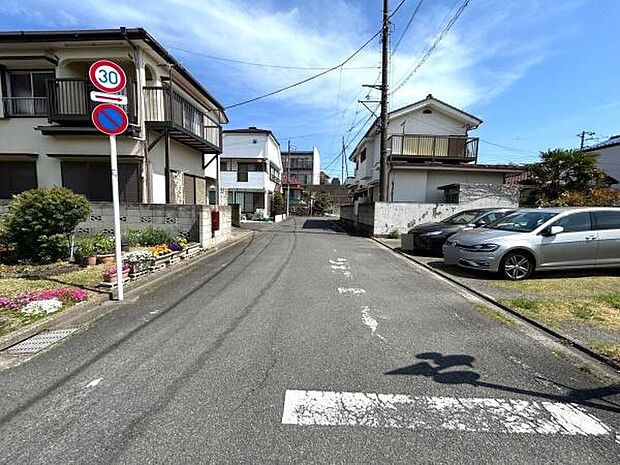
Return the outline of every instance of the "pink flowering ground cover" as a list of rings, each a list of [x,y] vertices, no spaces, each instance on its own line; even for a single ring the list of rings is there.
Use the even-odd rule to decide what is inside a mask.
[[[57,288],[55,289],[45,289],[40,291],[26,292],[12,298],[6,297],[0,297],[0,309],[18,311],[30,302],[45,300],[56,299],[62,302],[64,306],[84,301],[88,298],[88,292],[84,290],[73,288]]]
[[[88,292],[84,290],[75,288],[52,288],[29,292],[25,292],[13,297],[0,296],[0,336],[11,331],[27,325],[46,316],[46,313],[34,314],[27,314],[28,304],[39,301],[43,302],[58,301],[62,303],[61,310],[76,303],[84,301],[88,298]],[[20,311],[25,308],[25,312]]]

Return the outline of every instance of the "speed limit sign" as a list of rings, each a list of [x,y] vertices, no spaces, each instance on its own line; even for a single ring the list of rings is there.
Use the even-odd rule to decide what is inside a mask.
[[[89,70],[89,76],[92,83],[96,88],[103,92],[114,93],[122,91],[126,85],[126,75],[120,66],[108,60],[99,60],[92,64]]]

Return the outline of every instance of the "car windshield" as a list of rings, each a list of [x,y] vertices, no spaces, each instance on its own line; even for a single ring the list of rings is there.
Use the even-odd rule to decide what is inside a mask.
[[[514,213],[497,220],[484,226],[485,228],[519,232],[531,232],[542,224],[558,214],[554,212],[537,211],[535,212],[524,212]]]
[[[450,217],[444,220],[443,223],[454,224],[468,224],[473,222],[475,218],[481,215],[485,210],[470,210],[468,211],[464,211]]]

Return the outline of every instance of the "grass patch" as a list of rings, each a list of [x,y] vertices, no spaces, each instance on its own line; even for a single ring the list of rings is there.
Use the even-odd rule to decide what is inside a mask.
[[[620,330],[620,313],[617,308],[610,305],[605,301],[597,298],[576,300],[572,299],[552,299],[538,300],[519,298],[512,299],[502,299],[501,303],[509,307],[517,309],[527,316],[550,326],[561,328],[567,324],[574,323],[583,323],[611,330]]]
[[[608,357],[615,361],[620,362],[620,343],[595,343],[591,344],[592,348],[599,353]]]
[[[475,303],[474,306],[482,313],[500,323],[505,325],[512,326],[516,325],[515,321],[509,318],[499,311],[493,308],[483,304]]]
[[[103,264],[89,267],[51,277],[39,278],[4,278],[0,279],[0,296],[13,297],[25,292],[56,288],[69,287],[95,287],[102,279],[102,274],[103,270],[109,267],[109,264]]]
[[[522,298],[515,298],[511,300],[512,305],[521,308],[531,310],[535,309],[537,305],[535,301],[530,299]]]
[[[398,230],[391,230],[386,236],[387,238],[392,239],[398,239],[400,238],[400,234]]]
[[[609,293],[610,289],[620,289],[620,276],[602,276],[574,277],[569,275],[555,278],[538,278],[515,282],[499,280],[489,281],[491,285],[508,290],[516,291],[521,294],[539,294],[561,298],[585,298],[606,295],[611,300],[615,302],[615,308],[620,308],[620,293],[615,292]]]
[[[613,308],[620,310],[620,293],[615,292],[608,293],[599,295],[594,299]]]

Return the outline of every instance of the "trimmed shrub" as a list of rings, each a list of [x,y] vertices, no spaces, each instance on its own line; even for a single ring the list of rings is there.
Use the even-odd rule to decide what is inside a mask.
[[[5,218],[3,226],[6,232],[6,240],[15,245],[15,252],[18,259],[46,263],[66,258],[70,251],[70,235],[79,223],[87,218],[90,213],[90,205],[85,196],[75,193],[68,189],[60,187],[56,187],[49,189],[33,189],[14,196],[11,202],[8,214]]]

